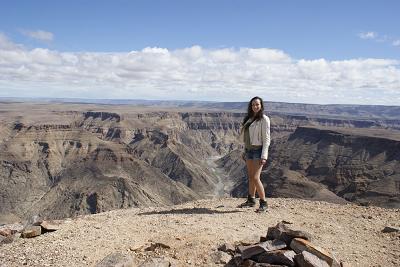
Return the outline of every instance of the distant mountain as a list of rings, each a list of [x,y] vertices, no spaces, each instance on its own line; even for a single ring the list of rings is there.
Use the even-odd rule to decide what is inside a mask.
[[[267,112],[272,113],[299,115],[346,118],[369,119],[400,119],[400,106],[370,105],[354,105],[346,104],[347,105],[336,104],[325,105],[311,104],[275,102],[265,101],[265,108]],[[10,98],[0,97],[0,102],[35,102],[58,103],[79,103],[109,105],[129,105],[141,107],[174,108],[223,110],[223,111],[246,112],[247,108],[247,102],[225,102],[203,101],[169,100],[152,100],[130,99],[93,99],[71,98]]]

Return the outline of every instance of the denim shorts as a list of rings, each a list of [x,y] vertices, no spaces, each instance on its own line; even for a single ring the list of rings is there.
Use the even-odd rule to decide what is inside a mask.
[[[248,160],[252,160],[261,159],[262,150],[262,146],[261,148],[255,149],[246,149],[245,152],[245,159]]]

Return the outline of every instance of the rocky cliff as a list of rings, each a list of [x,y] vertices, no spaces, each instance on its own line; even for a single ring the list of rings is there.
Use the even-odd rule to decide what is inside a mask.
[[[241,144],[236,140],[244,113],[234,112],[208,111],[153,110],[121,107],[71,104],[67,105],[39,104],[11,104],[3,103],[0,108],[0,213],[2,218],[13,215],[23,218],[36,214],[52,218],[58,218],[128,207],[177,204],[182,202],[224,194],[245,195],[246,191],[244,165],[240,158]],[[291,115],[271,113],[273,145],[271,149],[269,166],[263,177],[269,186],[268,195],[297,197],[342,202],[351,201],[391,206],[398,206],[398,156],[395,152],[398,121],[394,119],[347,119]],[[342,132],[302,127],[308,125],[341,127]],[[392,128],[390,138],[377,138],[382,134],[374,129]],[[212,163],[212,158],[226,156],[218,163],[225,173],[221,174]],[[343,129],[360,129],[361,134],[344,134]]]
[[[362,130],[334,128],[298,127],[295,132],[288,137],[276,140],[272,145],[266,170],[264,170],[262,176],[266,186],[268,195],[273,196],[299,197],[309,199],[327,200],[342,203],[350,201],[366,205],[370,204],[396,208],[400,207],[400,136],[384,131]],[[239,157],[237,153],[232,153],[220,161],[220,165],[232,172],[236,176],[243,176],[244,170],[244,163],[239,169],[236,164],[230,164]],[[247,185],[244,180],[238,180],[233,195],[244,195],[247,190]]]
[[[209,157],[226,153],[240,146],[235,142],[239,126],[238,115],[226,113],[172,112],[130,112],[120,113],[101,111],[48,111],[38,108],[38,110],[13,117],[16,112],[4,111],[1,124],[0,187],[0,213],[3,218],[13,214],[23,219],[37,213],[49,218],[59,218],[89,213],[96,213],[112,209],[139,206],[178,204],[190,200],[214,196],[216,185],[220,183],[219,178],[205,162]]]

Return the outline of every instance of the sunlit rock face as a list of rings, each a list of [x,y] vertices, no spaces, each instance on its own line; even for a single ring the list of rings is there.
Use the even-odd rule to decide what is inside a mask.
[[[158,111],[153,107],[133,108],[128,106],[102,105],[0,103],[0,217],[14,216],[25,218],[37,214],[50,218],[59,218],[129,207],[160,205],[171,205],[198,199],[226,195],[245,196],[247,192],[245,165],[241,158],[242,145],[238,139],[239,130],[245,113],[237,111],[221,110],[169,110]],[[354,119],[354,113],[350,119],[316,115],[293,115],[295,108],[284,113],[270,112],[272,141],[268,165],[262,176],[269,196],[282,196],[324,200],[342,203],[348,201],[394,207],[399,204],[399,174],[398,137],[399,121],[392,118]],[[374,130],[390,129],[383,133]],[[329,130],[325,127],[333,127],[337,130]],[[217,166],[213,161],[218,158]],[[354,130],[346,133],[345,129]]]
[[[295,132],[287,138],[281,138],[272,144],[269,161],[267,167],[262,176],[267,189],[267,194],[271,196],[278,196],[295,197],[344,203],[346,200],[366,205],[372,204],[387,207],[400,207],[400,137],[386,131],[332,128],[304,127],[298,127]],[[243,174],[243,170],[233,169],[229,162],[233,162],[237,155],[231,153],[225,160],[224,166],[238,175]],[[247,189],[247,184],[240,180],[233,191],[233,195],[243,195]]]
[[[114,112],[81,112],[40,111],[31,113],[27,117],[20,116],[19,120],[7,119],[1,125],[2,136],[0,162],[0,213],[5,214],[15,214],[21,218],[40,213],[44,217],[57,218],[90,213],[95,213],[113,209],[139,206],[179,204],[186,201],[214,196],[215,187],[218,182],[218,178],[205,162],[208,158],[226,153],[238,147],[236,139],[241,117],[237,115],[221,113],[141,112],[118,114]]]

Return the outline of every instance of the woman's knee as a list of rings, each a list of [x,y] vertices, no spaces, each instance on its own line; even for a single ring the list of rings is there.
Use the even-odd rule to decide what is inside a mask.
[[[253,176],[249,176],[249,179],[251,179],[251,181],[256,183],[261,182],[260,177],[259,175],[255,174],[251,175]]]

